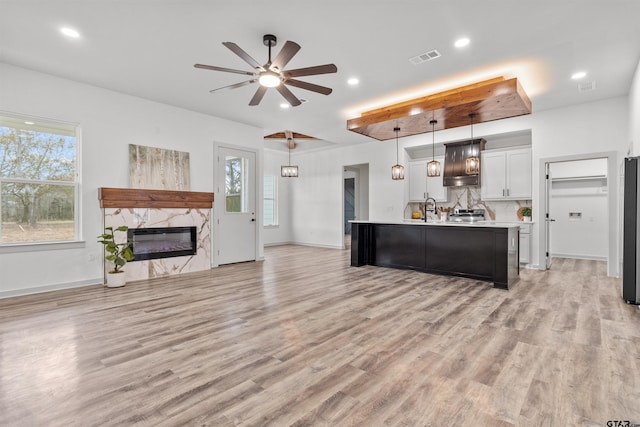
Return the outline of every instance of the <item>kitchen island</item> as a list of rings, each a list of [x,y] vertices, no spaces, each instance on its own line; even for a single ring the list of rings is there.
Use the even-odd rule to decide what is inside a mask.
[[[463,277],[493,282],[494,287],[507,289],[519,280],[519,227],[515,225],[486,222],[466,223],[408,221],[396,222],[352,221],[351,265],[357,267],[365,265],[414,270],[430,273]]]

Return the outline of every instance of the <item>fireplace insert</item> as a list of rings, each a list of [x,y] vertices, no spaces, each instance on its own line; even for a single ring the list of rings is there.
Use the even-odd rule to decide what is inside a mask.
[[[185,227],[147,228],[129,228],[128,232],[128,238],[135,257],[135,261],[184,256],[195,255],[197,251],[197,231],[195,226],[191,227]]]

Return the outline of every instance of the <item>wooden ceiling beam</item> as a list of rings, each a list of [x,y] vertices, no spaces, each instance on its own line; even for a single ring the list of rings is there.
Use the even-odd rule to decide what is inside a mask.
[[[508,79],[500,77],[430,95],[362,113],[361,117],[347,120],[347,129],[379,140],[395,139],[394,127],[400,127],[399,136],[406,136],[430,132],[431,128],[429,121],[433,118],[439,121],[434,130],[440,130],[469,125],[470,121],[469,114],[475,114],[474,123],[480,123],[528,114],[532,111],[531,102],[516,78]]]

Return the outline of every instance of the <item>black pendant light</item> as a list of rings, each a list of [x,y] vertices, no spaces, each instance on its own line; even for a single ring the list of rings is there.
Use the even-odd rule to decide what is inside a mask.
[[[287,166],[281,166],[281,177],[298,177],[298,165],[292,166],[291,163],[291,145],[295,144],[291,138],[287,138],[288,152],[288,156],[289,160]]]
[[[396,133],[396,144],[397,164],[392,167],[392,179],[395,180],[403,180],[404,178],[404,166],[403,166],[399,164],[398,143],[398,134],[400,130],[400,128],[396,126],[394,130]]]
[[[430,121],[430,123],[432,126],[432,161],[427,163],[427,176],[432,177],[436,177],[440,176],[441,172],[441,166],[440,162],[435,160],[435,124],[437,124],[437,120],[435,118]]]
[[[468,175],[475,175],[479,174],[480,170],[480,160],[478,156],[479,153],[475,151],[475,147],[473,143],[473,120],[475,116],[475,113],[470,113],[469,116],[471,120],[471,139],[472,151],[469,157],[466,158],[466,162],[465,173]]]

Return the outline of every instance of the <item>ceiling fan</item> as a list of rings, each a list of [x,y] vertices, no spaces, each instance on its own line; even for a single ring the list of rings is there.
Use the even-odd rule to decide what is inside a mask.
[[[288,85],[326,95],[332,92],[331,88],[294,79],[297,77],[333,73],[337,72],[337,67],[333,64],[328,64],[290,70],[283,69],[296,53],[300,50],[301,46],[288,40],[272,62],[271,57],[271,48],[277,44],[277,37],[271,34],[263,35],[263,44],[268,46],[268,63],[261,65],[236,44],[232,42],[221,43],[250,65],[255,71],[245,71],[195,63],[196,68],[253,76],[250,80],[211,90],[211,93],[223,90],[239,88],[257,82],[261,84],[248,104],[255,107],[260,103],[268,88],[273,87],[288,101],[291,106],[298,106],[302,102],[285,86]]]

